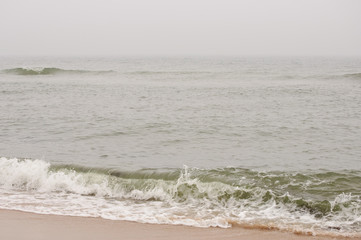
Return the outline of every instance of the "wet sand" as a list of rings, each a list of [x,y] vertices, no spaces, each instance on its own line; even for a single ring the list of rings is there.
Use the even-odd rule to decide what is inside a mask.
[[[181,226],[167,225],[147,224],[122,221],[115,221],[98,218],[78,217],[50,215],[45,215],[8,210],[0,210],[0,239],[7,240],[74,240],[110,240],[117,239],[128,240],[145,239],[149,240],[156,239],[183,239],[192,240],[201,239],[242,240],[262,240],[266,239],[271,240],[288,239],[301,240],[318,239],[322,240],[335,239],[352,239],[350,238],[340,238],[297,235],[292,233],[276,231],[266,230],[245,229],[237,227],[227,229],[217,228],[200,228]],[[351,238],[355,240],[361,238]]]

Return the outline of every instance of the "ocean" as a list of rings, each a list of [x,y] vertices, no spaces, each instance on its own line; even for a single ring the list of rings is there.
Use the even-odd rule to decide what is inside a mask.
[[[361,232],[361,58],[353,57],[0,57],[0,208],[47,214],[98,217],[114,220],[126,220],[146,223],[188,225],[198,227],[238,227],[272,229],[317,235],[352,236]]]

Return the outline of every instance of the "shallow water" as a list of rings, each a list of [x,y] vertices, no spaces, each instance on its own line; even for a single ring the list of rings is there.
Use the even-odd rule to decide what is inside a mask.
[[[232,224],[265,226],[304,232],[327,231],[343,234],[358,232],[360,228],[361,164],[361,59],[352,58],[116,58],[19,58],[0,58],[0,170],[1,207],[38,212],[123,219],[145,222],[227,227]]]

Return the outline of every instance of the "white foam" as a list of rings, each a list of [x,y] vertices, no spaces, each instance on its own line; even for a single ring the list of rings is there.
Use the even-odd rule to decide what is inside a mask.
[[[262,198],[267,191],[273,194],[270,190],[257,188],[252,189],[253,197],[249,199],[237,199],[232,196],[226,201],[219,200],[219,196],[225,193],[231,193],[238,190],[245,191],[245,189],[217,182],[203,182],[191,177],[191,172],[186,166],[177,181],[168,181],[160,179],[129,179],[93,172],[78,172],[66,168],[52,171],[49,163],[41,160],[26,160],[10,159],[2,157],[0,161],[0,208],[11,209],[47,214],[99,217],[114,220],[125,220],[149,223],[178,224],[200,227],[230,227],[232,223],[247,225],[260,225],[301,232],[315,233],[317,229],[325,229],[329,227],[342,225],[344,234],[354,225],[360,223],[360,217],[357,211],[360,205],[359,198],[353,208],[343,210],[339,213],[321,218],[317,218],[309,212],[296,211],[296,206],[291,204],[279,204],[272,198],[266,203]],[[334,205],[355,200],[351,194],[341,194],[330,204]]]

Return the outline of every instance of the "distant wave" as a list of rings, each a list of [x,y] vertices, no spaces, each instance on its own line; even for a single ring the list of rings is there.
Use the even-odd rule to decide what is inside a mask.
[[[7,74],[18,75],[43,75],[78,74],[100,74],[117,73],[113,70],[101,71],[97,71],[78,69],[64,69],[52,67],[33,67],[29,68],[25,67],[20,67],[18,68],[5,69],[0,72]],[[133,71],[131,72],[122,72],[122,74],[131,75],[183,75],[204,74],[212,74],[212,72],[196,71]]]
[[[202,71],[150,71],[146,70],[134,71],[122,71],[120,72],[112,70],[101,70],[99,71],[95,70],[73,69],[65,69],[53,67],[20,67],[16,68],[13,68],[1,70],[0,73],[6,74],[17,75],[29,76],[40,75],[60,75],[75,74],[73,75],[82,74],[99,75],[106,74],[115,73],[123,75],[133,76],[160,76],[164,75],[169,76],[184,76],[201,75],[205,76],[223,74],[232,74],[232,72],[222,72]],[[308,76],[292,75],[282,75],[272,76],[281,79],[285,79],[289,80],[296,79],[306,79],[310,78],[312,79],[316,78],[327,79],[338,79],[342,78],[355,79],[361,79],[361,73],[348,73],[350,74],[334,75],[312,75]],[[234,76],[252,76],[252,73],[242,72],[233,72]]]
[[[34,68],[14,68],[2,70],[3,73],[17,75],[48,75],[69,74],[99,74],[110,73],[115,72],[111,70],[107,71],[101,71],[81,70],[78,69],[74,70],[70,70],[58,68],[49,68],[38,67]]]
[[[355,79],[361,79],[361,73],[353,73],[349,74],[344,74],[343,77]]]

